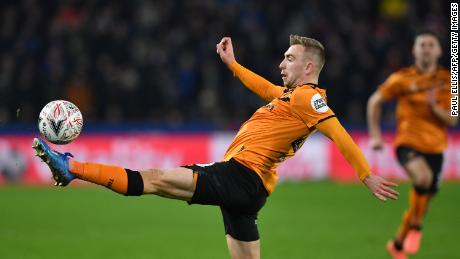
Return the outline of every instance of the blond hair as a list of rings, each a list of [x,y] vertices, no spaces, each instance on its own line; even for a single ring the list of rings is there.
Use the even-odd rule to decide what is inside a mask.
[[[297,35],[290,35],[290,45],[301,45],[304,47],[307,58],[314,59],[317,61],[318,70],[317,72],[319,73],[323,67],[325,63],[325,49],[323,45],[317,40],[312,38],[304,37]]]

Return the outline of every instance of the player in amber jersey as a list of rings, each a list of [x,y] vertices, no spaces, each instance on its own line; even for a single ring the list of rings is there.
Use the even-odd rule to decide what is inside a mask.
[[[401,224],[394,239],[388,242],[387,249],[394,258],[404,258],[418,251],[422,234],[421,229],[423,220],[430,200],[436,193],[439,187],[443,157],[443,152],[447,146],[447,127],[457,124],[457,117],[450,117],[450,75],[448,71],[437,64],[441,54],[441,48],[438,38],[433,32],[425,31],[416,35],[413,50],[415,65],[400,70],[390,75],[387,79],[370,98],[368,104],[368,120],[370,135],[370,145],[375,149],[380,149],[384,146],[378,124],[381,112],[381,106],[385,101],[396,100],[397,104],[396,114],[397,128],[395,144],[397,157],[401,165],[412,181],[413,187],[410,193],[409,208],[404,212]]]
[[[283,87],[276,86],[238,64],[234,57],[231,38],[224,38],[217,46],[217,51],[222,60],[244,84],[270,103],[258,109],[250,119],[242,125],[234,140],[221,162],[205,165],[196,164],[172,169],[149,169],[134,171],[116,166],[80,162],[71,158],[68,153],[64,154],[51,150],[42,139],[34,139],[33,144],[38,156],[49,165],[58,186],[64,186],[76,178],[102,185],[116,192],[127,195],[153,194],[170,198],[184,200],[191,204],[215,205],[220,207],[223,218],[228,248],[232,258],[260,258],[259,236],[256,221],[259,210],[264,206],[267,196],[272,193],[277,181],[276,167],[299,149],[307,137],[316,131],[320,131],[336,143],[342,153],[351,164],[358,174],[360,179],[378,199],[397,198],[399,194],[390,187],[396,185],[370,173],[369,165],[356,145],[327,105],[325,91],[317,85],[319,75],[324,63],[324,47],[314,39],[291,35],[291,45],[285,54],[280,66]]]

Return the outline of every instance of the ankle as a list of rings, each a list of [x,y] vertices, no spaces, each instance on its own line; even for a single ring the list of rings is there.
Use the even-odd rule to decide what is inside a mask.
[[[402,251],[403,249],[403,245],[402,241],[395,240],[394,243],[394,248],[399,251]]]
[[[69,159],[68,161],[69,169],[70,173],[71,173],[77,176],[82,175],[84,171],[84,163],[79,162],[74,159]]]
[[[411,230],[416,230],[421,231],[422,229],[422,225],[420,224],[411,224],[410,227]]]

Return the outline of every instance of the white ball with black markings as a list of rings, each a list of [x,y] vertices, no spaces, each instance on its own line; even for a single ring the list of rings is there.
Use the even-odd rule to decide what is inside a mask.
[[[68,144],[78,137],[81,132],[83,125],[83,117],[77,106],[70,102],[63,100],[50,101],[41,111],[38,120],[38,127],[41,134],[50,142],[56,144]]]

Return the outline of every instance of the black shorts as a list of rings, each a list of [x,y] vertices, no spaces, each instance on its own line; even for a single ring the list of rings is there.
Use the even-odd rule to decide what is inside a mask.
[[[220,207],[223,217],[225,228],[225,233],[240,241],[254,241],[259,239],[259,235],[256,222],[258,213],[265,203],[268,194],[260,178],[256,173],[234,160],[232,159],[228,161],[215,163],[207,165],[201,165],[197,164],[183,167],[191,169],[197,174],[196,188],[190,204],[216,205]]]
[[[413,158],[417,157],[421,157],[425,159],[431,170],[433,175],[433,179],[432,184],[429,190],[425,190],[429,193],[435,194],[439,189],[443,159],[443,153],[435,154],[429,154],[418,151],[410,147],[406,146],[400,146],[396,148],[396,153],[399,163],[404,167],[407,163],[407,162]],[[416,187],[417,190],[417,186]]]

